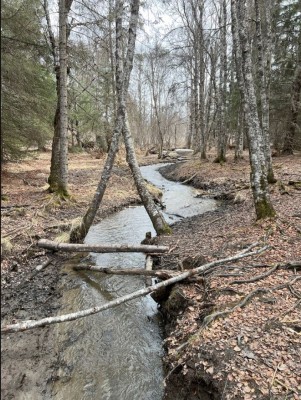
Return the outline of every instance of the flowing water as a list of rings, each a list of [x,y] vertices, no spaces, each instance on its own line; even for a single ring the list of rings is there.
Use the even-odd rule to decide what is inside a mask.
[[[75,321],[57,325],[57,344],[60,360],[59,378],[54,386],[53,398],[63,400],[161,400],[163,395],[162,340],[160,329],[160,320],[157,310],[157,305],[149,295],[105,311],[101,313]],[[72,264],[65,266],[65,272],[62,314],[92,307],[132,292],[144,286],[144,278],[108,275],[92,272],[73,272]],[[145,209],[141,206],[134,206],[123,210],[110,216],[91,228],[85,240],[87,244],[102,243],[139,244],[147,232],[155,233]],[[214,209],[217,205],[213,200],[196,198],[197,191],[190,187],[164,179],[158,170],[163,164],[141,167],[143,176],[164,191],[163,201],[166,206],[165,217],[170,224],[182,217],[188,217]],[[91,253],[88,259],[95,265],[128,268],[138,267],[143,268],[145,261],[145,255],[136,253],[99,254]]]

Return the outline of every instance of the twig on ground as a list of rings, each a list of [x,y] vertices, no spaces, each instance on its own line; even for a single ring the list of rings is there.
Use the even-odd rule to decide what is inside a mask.
[[[288,386],[283,382],[278,379],[275,379],[276,384],[277,383],[286,389],[290,392],[292,392],[298,395],[299,394],[298,391],[293,388],[292,388]]]
[[[269,276],[270,275],[279,268],[279,265],[277,264],[272,268],[264,273],[265,274],[258,275],[252,278],[244,280],[235,280],[229,283],[230,285],[233,284],[239,284],[252,283],[263,279]]]
[[[301,304],[301,300],[298,300],[295,304],[286,311],[273,319],[276,320],[282,318],[287,315],[291,312],[297,307]]]
[[[234,311],[238,308],[244,307],[247,303],[249,301],[255,296],[261,293],[266,293],[270,290],[262,288],[259,288],[253,291],[243,298],[243,300],[238,303],[232,308],[228,310],[220,311],[216,312],[205,317],[203,321],[203,328],[204,328],[210,323],[217,318],[220,317],[226,316]]]
[[[271,397],[271,391],[274,384],[275,379],[279,365],[281,364],[279,362],[275,369],[274,373],[269,386],[269,391]]]
[[[35,267],[35,269],[27,279],[26,279],[17,286],[17,290],[19,290],[26,284],[34,278],[39,272],[43,270],[49,265],[53,262],[53,257],[50,257],[43,263]]]
[[[194,174],[189,178],[185,180],[182,182],[180,183],[185,184],[186,184],[192,181],[197,174],[196,172],[195,174]]]
[[[180,364],[176,364],[176,366],[170,370],[166,376],[163,380],[163,385],[166,386],[166,382],[170,375],[178,368],[184,364],[182,363],[178,363]]]

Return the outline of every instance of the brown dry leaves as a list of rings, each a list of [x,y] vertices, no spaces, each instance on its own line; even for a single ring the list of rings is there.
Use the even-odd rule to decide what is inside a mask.
[[[239,399],[282,398],[301,399],[301,285],[300,272],[293,269],[278,269],[269,276],[254,283],[236,284],[230,285],[233,280],[246,280],[262,274],[275,265],[301,259],[301,200],[300,191],[290,187],[287,194],[282,194],[278,187],[274,186],[271,191],[278,218],[272,221],[254,222],[254,210],[250,191],[246,201],[237,205],[230,204],[224,212],[220,210],[183,222],[175,227],[173,237],[161,239],[159,243],[171,245],[180,239],[177,251],[181,259],[193,254],[205,256],[207,261],[226,257],[255,242],[259,241],[270,246],[269,250],[259,256],[236,263],[222,266],[207,278],[207,285],[204,292],[200,286],[191,284],[184,286],[184,293],[190,305],[177,319],[173,330],[166,340],[168,352],[165,360],[173,367],[177,365],[179,359],[198,376],[202,375],[206,382],[210,381],[224,399]],[[219,185],[214,187],[214,191],[221,190],[226,191],[247,182],[243,182],[248,174],[248,166],[245,161],[236,166],[230,163],[222,167],[207,162],[200,165],[199,179]],[[239,308],[227,315],[215,320],[204,328],[202,322],[204,315],[204,302],[215,304],[213,309],[208,308],[207,315],[219,310],[230,310],[252,291],[263,287],[267,292],[254,297],[245,307]],[[301,178],[301,159],[296,157],[287,157],[276,163],[277,176],[287,187],[290,179],[296,179],[296,173]],[[187,167],[184,165],[176,172],[177,178],[186,177],[194,171],[192,160]],[[218,275],[232,274],[228,277]]]

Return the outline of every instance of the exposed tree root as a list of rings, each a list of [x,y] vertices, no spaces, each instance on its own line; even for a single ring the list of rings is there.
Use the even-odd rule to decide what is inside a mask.
[[[229,283],[230,285],[233,284],[240,284],[251,283],[256,282],[269,276],[270,275],[279,268],[279,265],[277,264],[272,268],[264,273],[260,275],[258,275],[252,278],[244,280],[235,280]]]
[[[266,293],[270,290],[262,288],[258,288],[250,293],[246,296],[238,303],[232,308],[228,310],[220,311],[211,314],[205,317],[203,321],[203,328],[207,326],[210,323],[217,318],[226,316],[234,311],[238,308],[244,307],[253,297],[263,293]]]

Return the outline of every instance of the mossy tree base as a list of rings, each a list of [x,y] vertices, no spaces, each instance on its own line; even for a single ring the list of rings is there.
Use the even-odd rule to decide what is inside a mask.
[[[87,233],[87,230],[83,222],[81,222],[70,230],[70,243],[80,243],[85,237]]]
[[[215,158],[214,163],[218,163],[222,165],[224,163],[227,161],[226,157],[222,156],[219,156]]]
[[[276,213],[271,203],[266,200],[262,200],[255,203],[256,214],[257,220],[265,219],[270,218],[274,218],[276,215]]]
[[[163,228],[159,229],[156,231],[158,235],[158,236],[163,235],[170,235],[172,234],[172,230],[170,226],[167,224],[165,224]]]
[[[47,191],[55,196],[60,200],[66,201],[72,199],[72,197],[69,192],[65,189],[60,188],[56,185],[57,186],[49,186],[49,189],[48,187]]]

